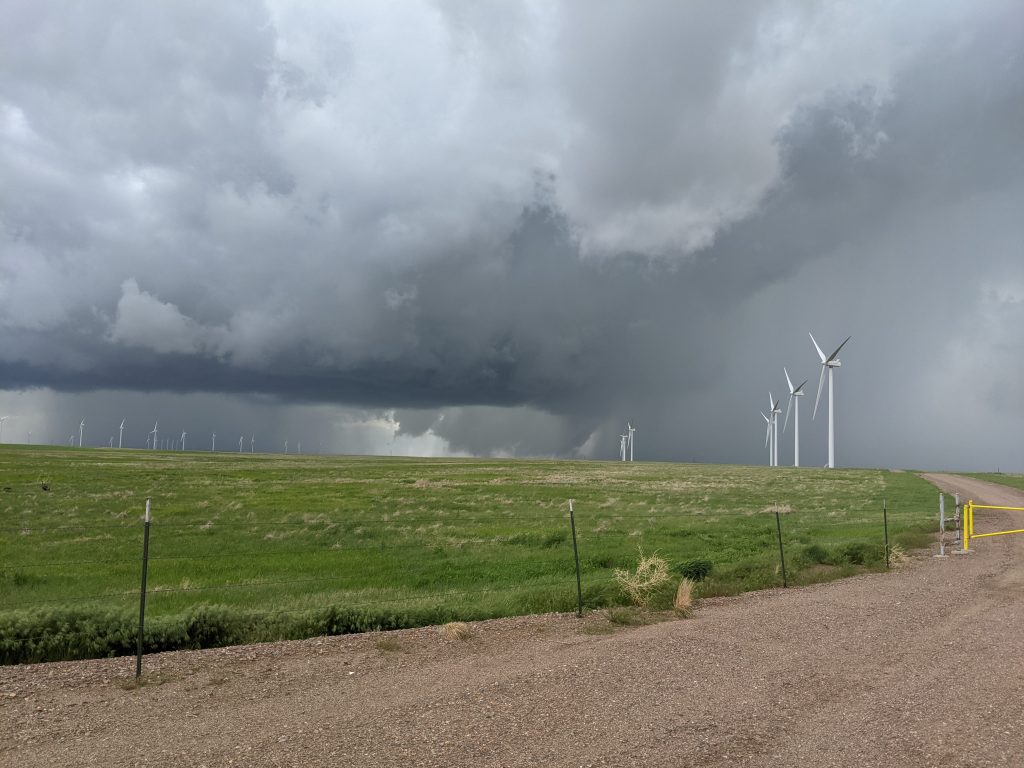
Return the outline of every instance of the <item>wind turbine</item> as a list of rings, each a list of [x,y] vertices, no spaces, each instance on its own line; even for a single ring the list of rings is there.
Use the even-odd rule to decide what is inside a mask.
[[[84,431],[85,419],[80,422],[79,445],[81,449],[83,442],[83,435]]]
[[[629,453],[629,461],[632,462],[633,460],[633,446],[634,442],[633,438],[633,434],[636,430],[631,424],[630,422],[627,422],[628,437]]]
[[[778,441],[778,434],[777,417],[781,412],[780,404],[781,400],[776,400],[769,391],[770,403],[770,410],[773,453],[773,466],[779,466]]]
[[[834,406],[833,369],[841,366],[838,356],[839,352],[852,337],[848,336],[835,350],[832,354],[826,357],[810,332],[808,333],[820,358],[822,367],[816,399],[814,412],[811,419],[815,418],[820,399],[826,371],[828,371],[828,394],[829,404],[828,427],[828,468],[834,468]]]
[[[624,462],[626,459],[627,434],[620,434],[620,460]]]
[[[112,448],[113,441],[113,437],[111,436],[110,435],[109,442],[109,447]]]
[[[784,366],[784,371],[789,389],[790,393],[783,430],[784,433],[788,423],[791,408],[795,405],[794,416],[794,466],[799,468],[799,402],[798,398],[804,395],[803,388],[807,382],[806,378],[799,386],[794,387],[787,370]]]
[[[185,444],[187,435],[187,431],[183,431],[181,435],[181,451],[185,452]]]
[[[119,449],[122,449],[123,431],[126,419],[123,419],[120,425],[119,430]]]
[[[251,436],[250,441],[250,453],[254,453],[254,432]]]
[[[771,444],[771,420],[764,412],[760,412],[766,423],[766,436],[765,445],[769,450],[769,466],[774,466],[774,453]]]
[[[158,434],[158,419],[155,423],[154,427],[150,434],[153,436],[152,445],[153,450],[156,450],[158,446],[157,438]]]
[[[3,423],[9,418],[11,417],[7,416],[2,416],[4,417],[0,417],[0,442],[2,442],[2,435]]]
[[[301,455],[301,442],[300,440],[297,444],[297,454],[300,455]]]
[[[215,449],[216,433],[214,432],[213,431],[212,436],[211,452],[215,452]]]
[[[240,436],[239,441],[239,453],[243,453],[243,446],[244,436]]]
[[[285,440],[284,445],[284,451],[287,456],[288,453],[288,442],[289,441]]]

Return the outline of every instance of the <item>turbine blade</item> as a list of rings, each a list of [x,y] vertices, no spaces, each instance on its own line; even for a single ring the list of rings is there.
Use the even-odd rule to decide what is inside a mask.
[[[801,393],[802,390],[808,381],[806,378],[800,385],[796,387],[793,393],[794,394]]]
[[[848,336],[836,349],[828,359],[828,362],[835,360],[843,346],[849,341],[852,336]]]
[[[820,347],[817,343],[812,334],[811,335],[809,331],[809,335],[819,356],[822,363],[825,363],[827,359],[825,355],[822,351]]]
[[[816,413],[818,408],[826,371],[826,366],[823,362],[819,380],[819,384],[816,397],[814,411],[812,414],[812,420],[816,417]]]
[[[785,419],[784,422],[783,432],[784,434],[788,425],[788,421],[790,413],[794,398],[792,393],[788,401]]]
[[[784,373],[786,377],[787,382],[791,394],[795,391],[787,369],[784,366]]]

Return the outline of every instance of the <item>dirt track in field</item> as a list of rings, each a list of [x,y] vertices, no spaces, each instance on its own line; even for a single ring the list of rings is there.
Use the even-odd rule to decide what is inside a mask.
[[[146,657],[150,684],[130,689],[134,660],[122,659],[0,668],[0,766],[532,766],[1024,766],[1024,537],[1006,536],[977,540],[974,554],[938,559],[924,553],[899,571],[799,589],[775,590],[701,602],[691,618],[632,628],[613,628],[603,617],[544,616],[476,623],[470,640],[445,640],[436,628]],[[982,502],[1024,507],[1024,493],[964,478],[929,474],[932,483]],[[976,531],[1022,526],[1012,512],[978,514]]]

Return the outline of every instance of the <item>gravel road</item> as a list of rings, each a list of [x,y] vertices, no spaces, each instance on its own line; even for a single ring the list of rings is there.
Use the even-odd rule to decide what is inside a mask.
[[[436,628],[147,656],[148,685],[132,688],[132,658],[0,668],[0,765],[5,766],[605,766],[1024,766],[1024,537],[1006,536],[979,540],[973,554],[939,559],[923,552],[900,570],[799,589],[773,590],[702,602],[688,619],[621,628],[600,616],[549,615],[477,623],[469,640],[445,639]],[[955,476],[927,475],[938,487],[991,503],[1024,507],[1024,493]],[[1014,524],[1011,513],[978,513],[976,530]]]

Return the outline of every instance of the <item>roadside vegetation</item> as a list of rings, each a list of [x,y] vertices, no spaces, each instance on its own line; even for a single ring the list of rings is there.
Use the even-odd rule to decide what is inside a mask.
[[[631,605],[634,601],[615,572],[636,574],[641,555],[661,559],[671,574],[642,595],[648,607],[669,610],[676,602],[681,577],[690,581],[693,599],[781,585],[775,511],[780,511],[789,584],[806,584],[884,568],[882,502],[888,503],[890,541],[908,550],[927,545],[933,525],[934,487],[910,473],[646,463],[295,456],[2,446],[0,450],[0,660],[4,663],[133,653],[137,626],[145,498],[153,499],[146,614],[146,650],[151,651],[426,625],[576,608],[576,578],[567,499],[574,498],[584,605],[588,609]]]

